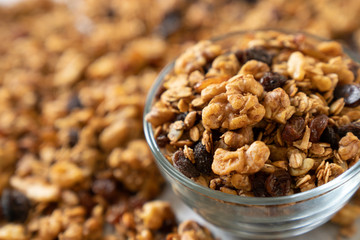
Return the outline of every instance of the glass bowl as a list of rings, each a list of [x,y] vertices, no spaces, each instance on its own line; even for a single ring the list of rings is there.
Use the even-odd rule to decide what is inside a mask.
[[[360,185],[360,161],[353,166],[341,175],[329,182],[306,192],[298,193],[288,196],[263,198],[259,197],[246,197],[228,194],[199,185],[174,168],[162,153],[155,140],[152,125],[144,120],[144,131],[146,139],[154,156],[159,169],[170,184],[175,194],[182,199],[185,203],[206,220],[216,226],[237,236],[252,239],[284,238],[299,235],[309,231],[321,225],[326,222],[339,210],[344,206],[359,187]],[[164,68],[153,85],[147,97],[144,113],[144,117],[151,110],[156,94],[160,88],[165,77],[174,67],[174,61]],[[220,45],[224,44],[230,46],[234,40],[245,37],[253,32],[236,32],[214,39]],[[354,53],[344,48],[345,52],[354,60],[359,62],[359,57]],[[305,33],[306,37],[315,41],[324,40],[315,36]]]

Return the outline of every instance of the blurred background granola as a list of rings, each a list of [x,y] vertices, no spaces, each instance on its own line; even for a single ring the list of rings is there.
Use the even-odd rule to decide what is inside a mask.
[[[210,38],[232,31],[248,29],[269,28],[309,32],[326,38],[337,39],[354,51],[360,52],[360,1],[356,0],[292,0],[228,0],[224,1],[208,0],[110,0],[106,1],[90,0],[59,0],[54,2],[43,0],[28,0],[13,6],[0,6],[0,190],[1,194],[0,221],[0,239],[164,239],[165,235],[170,239],[178,239],[187,235],[209,240],[210,236],[207,230],[193,222],[185,222],[177,228],[175,218],[167,203],[157,202],[143,203],[157,197],[164,185],[143,136],[142,125],[142,113],[146,94],[157,74],[164,65],[197,40]],[[350,236],[354,231],[354,222],[360,214],[360,193],[333,220],[342,226],[341,235]],[[104,236],[103,228],[106,221],[118,234]],[[15,2],[0,0],[0,4]]]

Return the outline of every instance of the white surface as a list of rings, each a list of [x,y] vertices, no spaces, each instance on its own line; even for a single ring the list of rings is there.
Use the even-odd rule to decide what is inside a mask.
[[[207,226],[215,235],[217,237],[223,240],[240,240],[241,238],[234,237],[230,235],[218,228],[208,223],[204,220],[197,214],[184,204],[172,191],[170,186],[167,186],[166,189],[160,198],[170,202],[179,222],[186,220],[192,219],[197,221],[203,225]],[[339,228],[335,225],[331,223],[327,223],[305,234],[287,239],[288,240],[336,240]],[[360,240],[360,221],[357,221],[357,227],[358,231],[355,236],[346,240]]]

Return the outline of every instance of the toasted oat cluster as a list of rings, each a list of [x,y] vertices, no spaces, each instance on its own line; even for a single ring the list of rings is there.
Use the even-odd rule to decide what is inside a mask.
[[[283,196],[305,191],[327,183],[341,174],[360,159],[360,81],[359,66],[344,53],[341,45],[337,42],[316,40],[303,34],[286,34],[273,31],[260,31],[242,36],[230,48],[208,41],[203,41],[190,48],[175,61],[174,68],[164,81],[162,91],[146,119],[153,125],[158,145],[164,149],[165,155],[176,169],[191,179],[212,189],[236,195],[266,197]]]

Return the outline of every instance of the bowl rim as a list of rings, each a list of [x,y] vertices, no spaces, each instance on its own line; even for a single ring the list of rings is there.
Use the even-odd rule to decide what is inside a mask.
[[[327,183],[307,191],[286,196],[274,197],[248,197],[228,194],[205,187],[188,178],[175,168],[171,164],[162,153],[155,140],[151,124],[145,120],[145,116],[149,113],[153,104],[158,90],[161,86],[165,77],[173,68],[175,64],[175,60],[165,66],[160,72],[147,95],[143,115],[143,125],[145,137],[157,163],[169,176],[173,178],[186,187],[200,194],[217,200],[234,204],[266,206],[286,204],[308,200],[320,196],[341,186],[360,173],[360,161],[359,161],[339,176]],[[308,37],[316,39],[320,41],[333,41],[333,40],[322,38],[315,35],[300,31],[296,32],[287,31],[275,29],[259,29],[255,30],[246,30],[233,32],[210,39],[210,41],[214,42],[238,35],[242,35],[259,31],[276,31],[281,33],[294,34],[304,34]],[[355,62],[360,62],[360,56],[353,52],[345,46],[342,46],[345,53]]]

